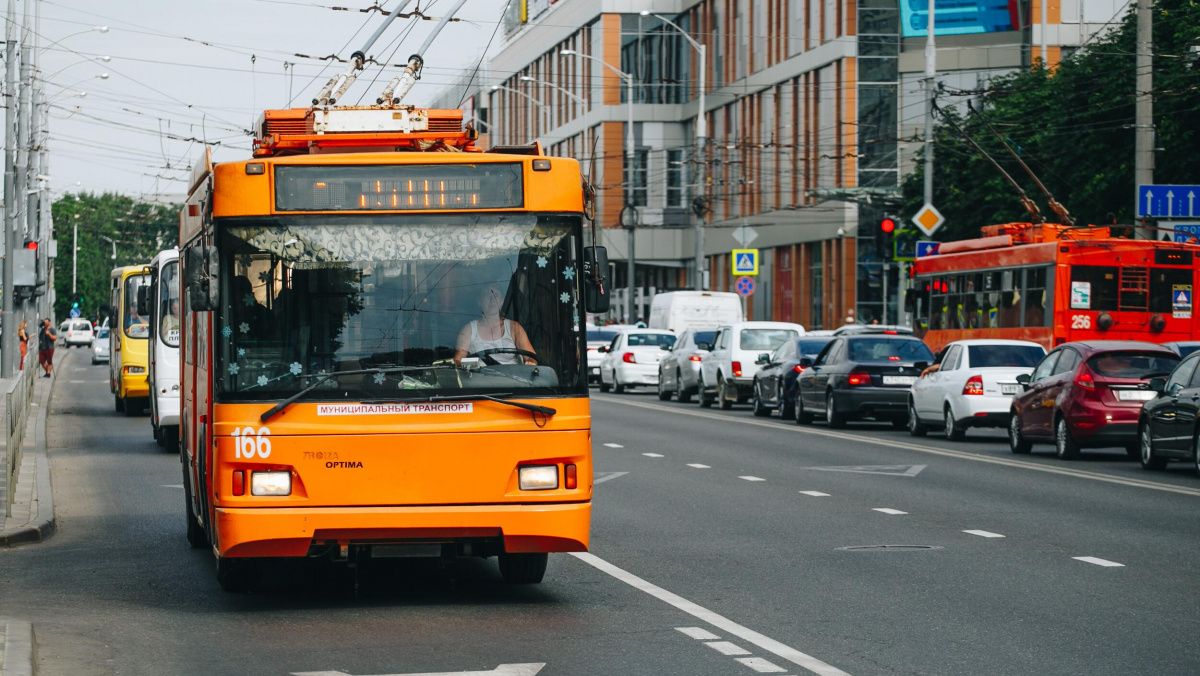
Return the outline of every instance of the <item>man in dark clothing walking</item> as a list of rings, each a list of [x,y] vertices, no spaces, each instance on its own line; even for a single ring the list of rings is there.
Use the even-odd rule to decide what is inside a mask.
[[[44,318],[38,334],[39,362],[44,371],[43,377],[47,378],[51,377],[53,366],[53,359],[57,335],[51,323],[50,319]]]

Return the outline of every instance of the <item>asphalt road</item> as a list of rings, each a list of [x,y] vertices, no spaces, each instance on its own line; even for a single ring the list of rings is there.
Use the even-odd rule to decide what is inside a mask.
[[[184,541],[179,461],[154,445],[147,420],[115,415],[102,366],[89,366],[85,352],[73,351],[60,367],[49,433],[59,531],[45,543],[0,552],[0,615],[34,622],[39,674],[117,673],[132,674],[343,672],[350,674],[488,672],[503,664],[543,664],[540,674],[895,674],[1192,674],[1200,672],[1200,603],[1200,480],[1181,465],[1163,473],[1146,473],[1118,449],[1064,464],[1040,446],[1030,458],[1012,457],[998,432],[973,433],[963,442],[921,439],[868,423],[838,432],[752,416],[747,408],[724,412],[659,401],[649,392],[594,396],[594,435],[597,475],[591,555],[554,555],[544,584],[525,588],[504,586],[492,561],[440,565],[423,561],[352,571],[303,568],[254,595],[226,595],[215,582],[210,554],[189,549]]]

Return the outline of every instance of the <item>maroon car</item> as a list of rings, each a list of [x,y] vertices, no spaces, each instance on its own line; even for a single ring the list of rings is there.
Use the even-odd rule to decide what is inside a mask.
[[[1170,374],[1181,358],[1170,349],[1152,343],[1096,340],[1067,343],[1049,352],[1030,374],[1017,377],[1025,391],[1014,396],[1008,429],[1010,448],[1014,454],[1030,453],[1031,442],[1054,442],[1059,459],[1077,458],[1081,448],[1123,446],[1131,457],[1138,457],[1137,423],[1144,402],[1157,396],[1147,383],[1151,378]]]

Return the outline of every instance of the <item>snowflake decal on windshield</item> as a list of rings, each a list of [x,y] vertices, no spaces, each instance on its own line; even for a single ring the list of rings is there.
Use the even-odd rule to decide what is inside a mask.
[[[569,280],[573,280],[575,277],[575,270],[573,266],[567,266],[562,272],[564,279]]]
[[[564,291],[560,295],[560,301],[563,303],[568,303],[571,301],[571,297],[569,293]]]
[[[238,348],[237,351],[237,355],[239,359],[245,357],[246,353],[246,349],[244,348]]]
[[[222,337],[228,338],[232,336],[233,332],[232,327],[228,326],[224,326],[221,331]]]
[[[260,375],[256,381],[258,386],[263,386],[267,385],[269,381],[268,377],[264,375]]]
[[[250,332],[250,327],[248,323],[242,322],[239,326],[240,333],[247,334]]]
[[[536,264],[539,269],[543,269],[547,267],[548,261],[545,256],[539,256],[536,260]]]
[[[254,306],[256,302],[253,294],[247,293],[243,298],[243,304],[248,307]]]
[[[237,375],[240,370],[240,366],[236,363],[230,363],[228,366],[228,371],[230,375]]]
[[[292,362],[289,366],[289,371],[293,376],[297,376],[301,374],[302,370],[302,365],[298,362]]]
[[[373,382],[377,385],[383,385],[386,378],[385,373],[380,372],[373,375]]]

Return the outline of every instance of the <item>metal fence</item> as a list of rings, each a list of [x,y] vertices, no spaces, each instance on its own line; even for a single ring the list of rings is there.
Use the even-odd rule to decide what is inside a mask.
[[[35,350],[29,350],[23,368],[14,379],[6,383],[4,394],[4,409],[6,452],[5,478],[7,485],[6,496],[4,508],[6,517],[11,517],[18,472],[21,464],[21,453],[26,421],[29,413],[34,383],[38,369]]]

